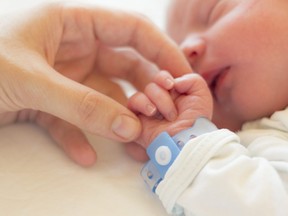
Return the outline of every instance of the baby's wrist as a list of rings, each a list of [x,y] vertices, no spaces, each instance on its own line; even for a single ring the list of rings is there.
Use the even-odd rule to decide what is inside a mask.
[[[166,173],[177,157],[180,153],[182,149],[189,140],[194,138],[202,134],[211,132],[217,130],[217,128],[212,122],[205,118],[198,118],[195,122],[192,127],[181,131],[172,137],[166,132],[163,132],[156,137],[151,143],[148,147],[146,151],[150,159],[143,168],[141,172],[142,177],[150,189],[151,189],[154,193],[159,183],[163,180]]]

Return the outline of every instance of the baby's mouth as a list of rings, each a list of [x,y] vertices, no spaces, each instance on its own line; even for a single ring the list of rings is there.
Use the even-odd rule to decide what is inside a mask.
[[[224,85],[223,84],[225,80],[226,75],[230,69],[229,65],[228,67],[223,68],[215,71],[215,72],[210,73],[209,78],[205,78],[205,75],[204,77],[208,85],[213,96],[215,100],[217,100],[219,95],[220,87]]]

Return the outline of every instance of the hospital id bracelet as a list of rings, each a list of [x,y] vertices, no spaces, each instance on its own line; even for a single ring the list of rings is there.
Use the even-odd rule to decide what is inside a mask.
[[[198,118],[194,123],[192,127],[182,131],[171,137],[167,132],[163,132],[156,137],[148,147],[146,151],[150,159],[144,166],[141,171],[141,175],[147,185],[152,191],[154,194],[158,185],[163,179],[167,171],[173,163],[186,143],[191,139],[196,137],[202,134],[211,132],[217,130],[217,128],[212,122],[205,118]]]

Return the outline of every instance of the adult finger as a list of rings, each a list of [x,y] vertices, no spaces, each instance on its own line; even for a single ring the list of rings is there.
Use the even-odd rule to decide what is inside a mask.
[[[91,19],[96,39],[110,46],[129,46],[134,48],[142,55],[149,60],[156,63],[159,67],[159,68],[167,70],[173,74],[171,75],[178,76],[192,71],[183,54],[175,43],[166,35],[148,20],[142,16],[130,13],[100,8],[92,5],[83,6],[67,4],[63,7],[63,29],[67,26],[76,26],[81,25],[81,20],[87,27],[87,21],[90,16]],[[71,17],[78,17],[82,15],[82,19],[71,19]]]
[[[127,105],[127,98],[125,93],[125,89],[122,88],[119,84],[112,80],[109,77],[101,75],[102,74],[90,73],[81,83],[88,87],[93,89],[98,92],[103,94],[111,98],[121,104],[125,106]]]
[[[55,117],[45,113],[38,113],[36,119],[35,118],[36,123],[46,129],[54,140],[72,160],[82,166],[90,166],[94,164],[97,158],[96,153],[92,146],[91,146],[84,133],[79,129],[73,125]]]
[[[116,77],[127,80],[135,87],[139,90],[143,90],[148,83],[152,81],[155,75],[158,74],[159,70],[156,65],[150,62],[133,49],[129,48],[119,48],[115,49],[104,45],[98,45],[98,54],[95,60],[95,71],[114,77]]]
[[[16,90],[11,91],[12,104],[15,103],[20,107],[19,109],[27,108],[42,111],[58,117],[86,131],[112,139],[125,142],[135,139],[139,134],[141,130],[141,126],[137,117],[130,111],[119,103],[108,97],[92,89],[71,80],[63,76],[44,63],[39,65],[41,67],[25,73],[22,71],[17,73],[18,79],[23,81],[19,85],[15,86]],[[13,87],[13,86],[9,86],[7,88]]]

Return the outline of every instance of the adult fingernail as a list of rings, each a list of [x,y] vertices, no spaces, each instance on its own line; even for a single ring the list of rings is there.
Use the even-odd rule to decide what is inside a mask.
[[[112,125],[112,129],[114,133],[122,138],[129,140],[133,139],[137,134],[139,130],[139,123],[133,118],[126,115],[120,115],[122,116],[118,116],[113,122]]]

